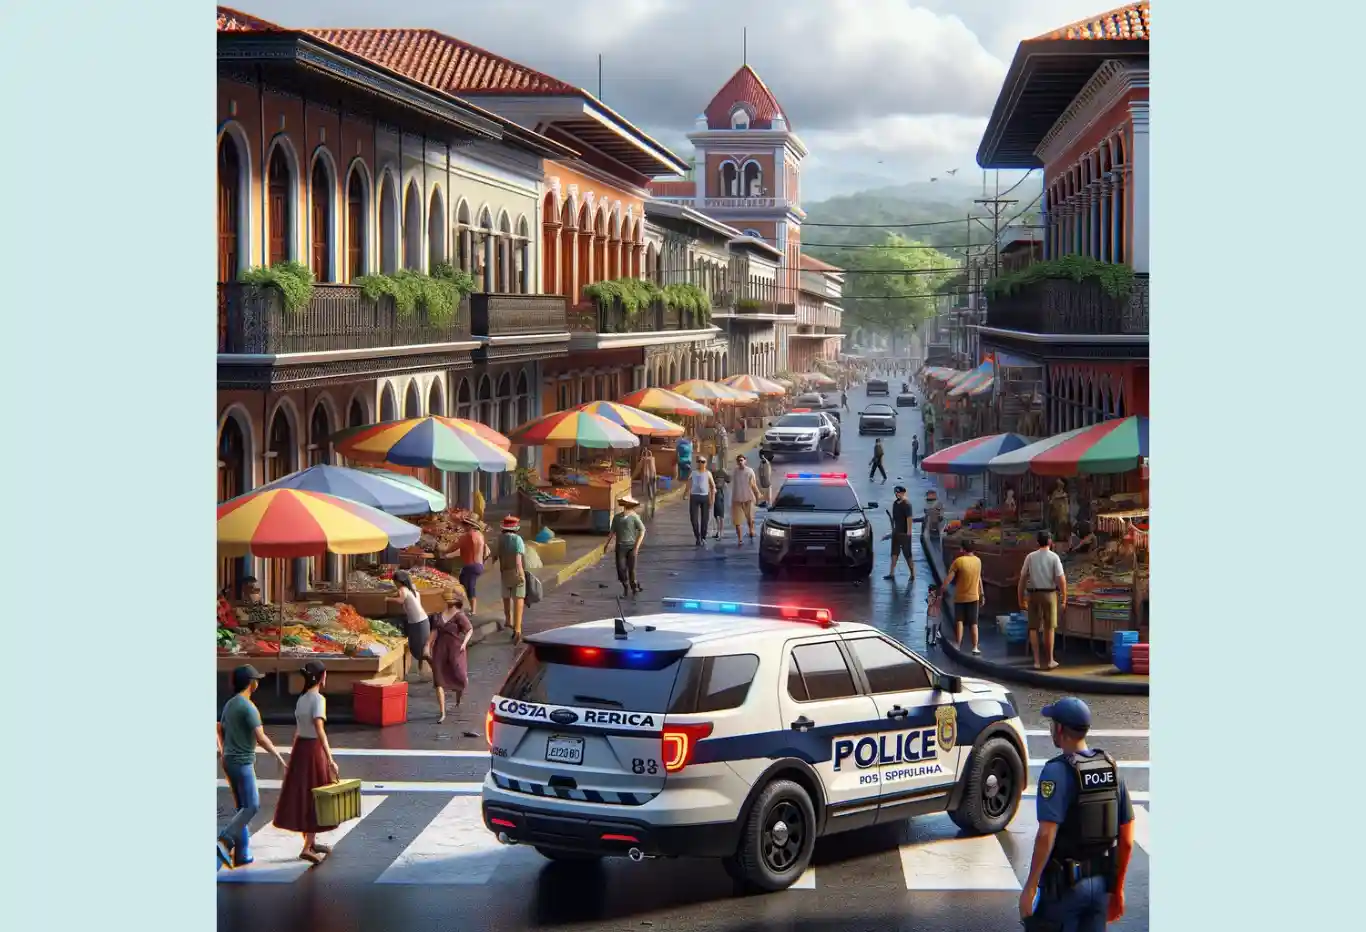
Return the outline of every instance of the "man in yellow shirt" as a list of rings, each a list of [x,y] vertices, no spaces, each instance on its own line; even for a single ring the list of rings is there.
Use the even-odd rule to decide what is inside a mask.
[[[978,624],[979,608],[985,604],[985,595],[981,579],[982,564],[980,558],[975,555],[972,541],[965,539],[961,545],[961,554],[952,562],[944,582],[945,589],[952,583],[953,587],[955,630],[955,643],[961,650],[965,624],[970,628],[973,655],[980,655]]]

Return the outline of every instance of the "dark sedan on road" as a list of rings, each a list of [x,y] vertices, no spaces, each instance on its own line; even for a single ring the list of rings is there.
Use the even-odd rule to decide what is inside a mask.
[[[858,431],[860,435],[878,433],[895,435],[897,415],[895,409],[888,405],[879,403],[866,406],[859,414]]]

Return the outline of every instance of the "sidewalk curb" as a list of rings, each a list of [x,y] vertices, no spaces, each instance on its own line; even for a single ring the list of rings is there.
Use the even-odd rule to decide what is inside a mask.
[[[1092,694],[1150,696],[1150,684],[1132,681],[1109,682],[1093,678],[1052,674],[989,661],[959,650],[952,640],[952,625],[946,613],[941,613],[940,623],[942,637],[939,645],[950,658],[965,667],[1005,680],[1043,688],[1060,689]],[[927,564],[937,583],[942,585],[943,571],[939,554],[932,550],[927,531],[922,530],[921,541]]]

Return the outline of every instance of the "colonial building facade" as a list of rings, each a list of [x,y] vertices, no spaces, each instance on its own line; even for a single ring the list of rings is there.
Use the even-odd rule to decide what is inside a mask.
[[[1148,89],[1149,3],[1131,4],[1020,43],[978,151],[978,162],[985,168],[1042,168],[1044,177],[1044,259],[1075,255],[1131,266],[1135,276],[1132,292],[1123,298],[1110,297],[1096,281],[1042,280],[990,303],[980,332],[983,349],[997,348],[1037,359],[1043,364],[1046,425],[1057,432],[1115,417],[1148,413],[1148,290],[1149,108]],[[1074,88],[1071,98],[1055,93],[1060,84]]]

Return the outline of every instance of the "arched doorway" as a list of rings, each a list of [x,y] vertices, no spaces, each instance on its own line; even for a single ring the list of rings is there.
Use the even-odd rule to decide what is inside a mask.
[[[368,250],[369,236],[367,219],[369,215],[367,193],[365,179],[359,167],[353,167],[349,176],[347,188],[346,231],[346,268],[345,275],[347,282],[368,273],[369,266]]]
[[[294,197],[295,181],[291,163],[283,145],[276,145],[272,151],[268,165],[268,264],[273,265],[293,258],[291,244],[294,221]]]
[[[332,223],[333,215],[332,204],[334,184],[326,160],[320,156],[314,159],[310,182],[310,266],[316,280],[320,282],[332,281]]]
[[[239,152],[237,142],[231,134],[225,132],[219,141],[218,166],[218,282],[235,282],[242,271],[240,248],[245,245],[245,238],[240,234],[243,228],[242,203],[244,161]]]
[[[403,257],[404,268],[421,272],[422,259],[423,217],[423,198],[415,180],[409,184],[404,196],[403,239],[404,240]]]
[[[430,272],[448,261],[446,250],[446,221],[444,200],[440,188],[433,188],[428,214],[428,271]]]
[[[265,457],[264,478],[266,485],[297,470],[297,445],[295,427],[283,404],[276,407],[267,432],[267,451]],[[285,590],[289,575],[282,560],[269,559],[264,561],[263,599],[277,601],[288,596]]]
[[[246,435],[237,417],[229,413],[219,432],[217,459],[217,486],[218,502],[223,502],[249,491],[250,479],[250,465],[248,459]],[[243,561],[237,557],[219,560],[218,582],[219,590],[226,589],[234,594],[243,572]]]
[[[405,395],[403,418],[422,418],[421,398],[417,380],[413,379],[408,384]]]

